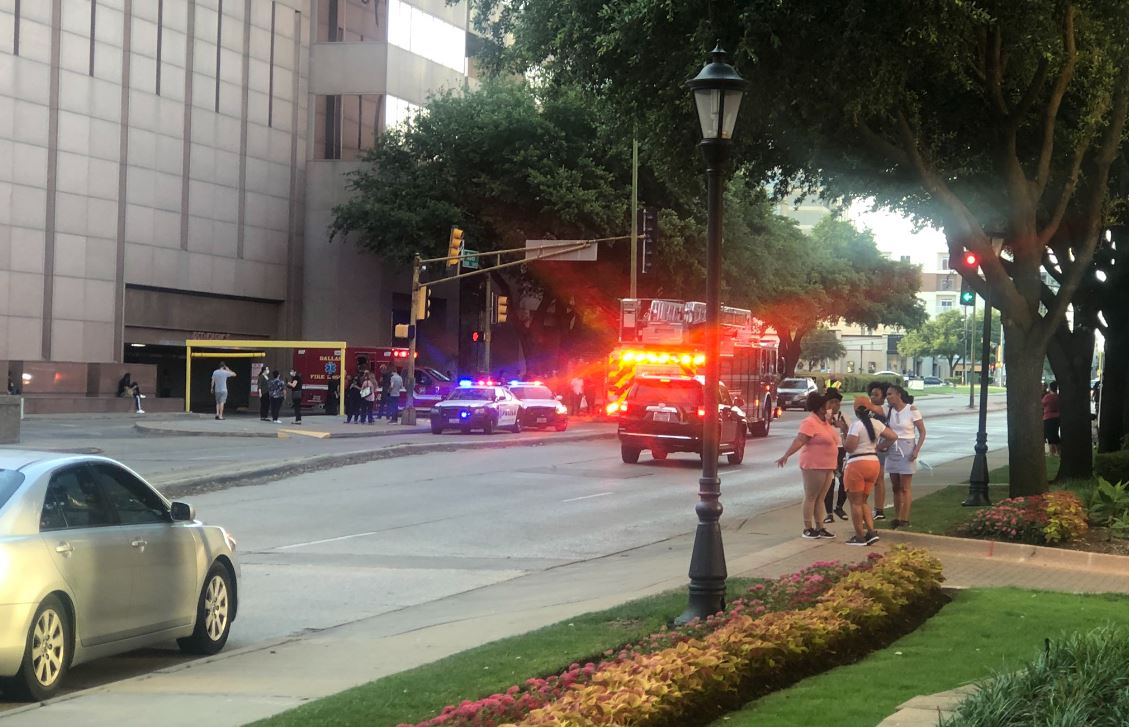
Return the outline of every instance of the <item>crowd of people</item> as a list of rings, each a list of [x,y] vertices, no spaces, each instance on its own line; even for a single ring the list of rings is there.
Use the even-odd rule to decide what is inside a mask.
[[[399,413],[399,398],[405,387],[402,367],[393,367],[382,364],[377,372],[363,370],[349,377],[345,391],[345,405],[346,423],[371,424],[382,418],[394,423],[398,421]]]
[[[871,545],[879,540],[873,521],[885,519],[885,475],[889,474],[894,502],[893,528],[908,527],[910,523],[913,475],[927,434],[922,415],[913,404],[914,399],[902,386],[876,381],[868,385],[868,394],[856,396],[852,403],[854,421],[848,423],[841,411],[843,397],[837,386],[809,394],[806,408],[809,413],[800,425],[799,432],[777,464],[783,468],[790,457],[799,452],[804,496],[802,507],[802,537],[809,539],[835,538],[826,526],[838,518],[851,521],[855,533],[846,542],[850,545]],[[842,506],[849,501],[851,510],[849,516]],[[836,479],[840,485],[837,500],[834,485]],[[869,500],[872,491],[875,497],[872,510]]]

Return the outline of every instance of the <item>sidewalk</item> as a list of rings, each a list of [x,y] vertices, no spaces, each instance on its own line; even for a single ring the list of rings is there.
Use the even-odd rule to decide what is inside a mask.
[[[135,725],[240,725],[389,674],[395,673],[492,640],[524,632],[574,616],[672,588],[684,587],[694,533],[689,533],[629,551],[520,576],[508,581],[337,627],[182,663],[159,671],[0,714],[0,727],[69,724],[112,727]],[[723,520],[729,573],[733,576],[774,576],[792,572],[818,560],[862,560],[870,550],[846,546],[840,541],[802,541],[797,534],[798,509],[791,506],[744,518],[740,512],[727,512]],[[942,561],[949,588],[1013,585],[1050,590],[1109,592],[1129,592],[1129,566],[1118,572],[1065,562],[1042,566],[1038,560],[996,552],[989,557],[938,537],[928,546]],[[963,481],[971,463],[966,458],[937,468],[937,482]],[[902,535],[884,533],[878,548],[887,548]],[[926,722],[900,721],[899,725],[936,725],[935,710]]]

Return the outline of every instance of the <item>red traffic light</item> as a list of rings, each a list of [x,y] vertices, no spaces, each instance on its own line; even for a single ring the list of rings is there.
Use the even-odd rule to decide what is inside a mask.
[[[471,332],[471,338],[472,342],[478,342],[482,339],[482,335],[480,331],[476,330]]]
[[[976,268],[979,264],[979,256],[973,252],[967,252],[962,256],[963,264],[968,268]]]

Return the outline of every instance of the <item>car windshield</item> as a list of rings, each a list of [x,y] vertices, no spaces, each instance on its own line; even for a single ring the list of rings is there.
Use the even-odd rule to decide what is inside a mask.
[[[451,380],[448,376],[436,370],[430,369],[426,371],[431,377],[437,381],[442,382],[447,382]]]
[[[660,403],[687,406],[698,406],[701,402],[701,395],[702,387],[695,381],[671,380],[669,381],[641,381],[637,383],[630,396],[630,400],[651,403]]]
[[[464,388],[454,389],[448,397],[449,400],[478,401],[493,401],[495,394],[494,389],[490,388]]]
[[[551,390],[547,387],[543,386],[514,386],[509,389],[518,399],[553,399],[554,397]]]
[[[2,508],[9,500],[23,482],[25,478],[21,472],[13,470],[0,469],[0,508]]]
[[[791,378],[789,379],[785,379],[780,383],[778,388],[787,389],[803,389],[807,387],[806,380],[802,379]]]

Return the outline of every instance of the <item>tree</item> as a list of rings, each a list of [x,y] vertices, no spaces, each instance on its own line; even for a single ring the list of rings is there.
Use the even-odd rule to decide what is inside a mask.
[[[801,348],[801,356],[809,363],[809,370],[816,371],[824,362],[838,360],[846,354],[846,350],[835,331],[822,327],[814,330],[804,338]]]
[[[661,138],[674,166],[688,163],[696,127],[682,81],[692,75],[715,36],[734,52],[735,65],[751,82],[737,130],[734,157],[748,168],[782,180],[781,189],[798,182],[832,197],[867,198],[941,227],[953,256],[967,249],[979,254],[984,277],[967,272],[969,283],[1002,311],[1007,340],[1009,452],[1012,496],[1045,491],[1047,482],[1039,408],[1042,361],[1092,260],[1108,210],[1110,169],[1123,146],[1129,97],[1129,4],[1121,0],[974,0],[958,3],[942,0],[884,5],[879,13],[865,0],[828,3],[823,0],[756,0],[712,6],[707,16],[694,4],[638,0],[611,14],[602,0],[576,0],[564,8],[551,0],[526,0],[494,15],[496,0],[485,0],[482,15],[494,34],[512,32],[518,43],[508,56],[520,66],[539,64],[544,78],[584,84],[644,123],[653,137]],[[1041,271],[1057,278],[1055,291],[1042,284]]]
[[[946,311],[927,321],[919,328],[908,333],[898,344],[898,350],[902,355],[916,358],[928,356],[945,358],[948,362],[950,370],[954,369],[958,359],[967,359],[970,348],[970,332],[973,355],[971,361],[979,361],[981,349],[983,319],[979,313],[970,322],[965,314],[955,310]],[[995,351],[999,344],[1001,326],[997,317],[993,317],[990,342],[991,357],[990,363],[995,362]]]

